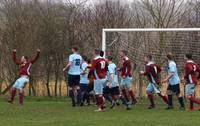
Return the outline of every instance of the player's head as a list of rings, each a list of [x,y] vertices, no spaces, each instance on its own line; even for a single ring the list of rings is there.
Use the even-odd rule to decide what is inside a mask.
[[[167,55],[167,60],[173,60],[173,55],[170,51]]]
[[[191,53],[187,53],[186,55],[185,53],[185,59],[188,60],[192,60],[192,54]]]
[[[104,51],[101,50],[100,52],[100,56],[103,57],[104,55]]]
[[[153,59],[152,55],[146,55],[144,58],[144,60],[146,63],[152,61]]]
[[[124,50],[121,50],[120,55],[121,56],[123,57],[128,55],[128,51]]]
[[[75,46],[71,48],[72,52],[74,53],[78,52],[78,47]]]
[[[26,56],[22,56],[21,58],[21,62],[27,62],[28,61],[28,57]]]
[[[88,60],[87,56],[84,55],[82,56],[83,60],[87,62]]]
[[[112,62],[113,61],[113,57],[112,56],[108,56],[108,58],[107,56],[108,62]]]

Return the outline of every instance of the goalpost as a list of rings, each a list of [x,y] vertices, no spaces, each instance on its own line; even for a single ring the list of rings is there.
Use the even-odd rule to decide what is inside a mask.
[[[180,74],[181,72],[183,73],[185,59],[184,61],[184,54],[187,53],[192,53],[195,61],[200,64],[200,28],[105,28],[103,29],[102,30],[102,49],[105,53],[104,57],[106,57],[106,55],[112,55],[115,60],[115,61],[119,61],[119,50],[124,49],[128,51],[128,57],[135,62],[137,67],[135,71],[135,76],[136,80],[133,82],[136,84],[134,88],[138,90],[143,90],[142,85],[140,85],[139,74],[140,69],[144,69],[144,63],[143,59],[144,55],[149,54],[151,54],[156,62],[160,65],[166,67],[166,54],[171,51],[174,55],[175,60],[177,63],[179,70]]]
[[[104,51],[105,53],[104,57],[105,56],[106,56],[106,33],[111,32],[173,32],[171,31],[178,32],[188,32],[195,31],[200,32],[200,28],[105,28],[103,29],[102,30],[102,51]]]

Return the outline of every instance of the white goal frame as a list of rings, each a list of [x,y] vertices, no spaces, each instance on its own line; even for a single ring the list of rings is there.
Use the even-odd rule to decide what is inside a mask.
[[[170,31],[179,32],[190,31],[188,32],[195,31],[199,31],[200,33],[200,28],[106,28],[102,29],[102,52],[103,50],[105,54],[104,57],[106,56],[106,33],[109,32],[166,32]]]

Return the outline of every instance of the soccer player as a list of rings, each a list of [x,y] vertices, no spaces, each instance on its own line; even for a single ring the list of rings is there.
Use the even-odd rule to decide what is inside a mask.
[[[175,94],[178,98],[179,103],[180,105],[179,109],[181,110],[185,110],[184,101],[182,95],[181,97],[180,88],[180,79],[178,73],[177,67],[175,61],[173,61],[173,57],[172,53],[168,53],[170,54],[167,54],[168,64],[168,75],[164,81],[163,81],[164,83],[168,82],[167,95],[168,93],[168,107],[166,109],[168,110],[173,109],[173,94]]]
[[[115,64],[114,64],[112,60],[114,59],[110,56],[108,58],[108,64],[109,62],[108,69],[108,81],[107,85],[109,89],[109,92],[112,97],[112,104],[110,108],[112,109],[115,105],[118,99],[121,99],[123,103],[126,107],[127,110],[130,110],[131,109],[128,103],[125,98],[120,95],[119,83],[118,82],[117,68]]]
[[[63,71],[69,70],[68,71],[68,79],[69,91],[69,95],[71,98],[72,102],[72,106],[75,107],[77,103],[79,106],[81,103],[81,95],[80,86],[79,86],[81,70],[82,58],[80,54],[78,54],[78,48],[76,47],[72,47],[71,51],[74,53],[69,56],[69,60],[68,63],[64,69],[63,67]]]
[[[132,82],[133,78],[132,77],[132,68],[133,68],[131,60],[129,59],[127,55],[128,55],[128,52],[126,50],[122,50],[120,54],[122,61],[122,67],[118,70],[121,71],[121,77],[122,79],[121,84],[122,92],[127,101],[129,101],[129,98],[128,97],[130,96],[132,100],[132,104],[136,104],[137,102],[136,97],[135,99],[135,95],[132,90]],[[128,91],[128,95],[127,93]]]
[[[148,56],[145,56],[144,60],[146,65],[145,67],[145,71],[141,71],[140,74],[143,75],[147,76],[147,77],[149,81],[149,83],[146,90],[147,95],[150,102],[151,103],[149,107],[147,108],[150,109],[155,108],[155,105],[153,95],[154,91],[159,97],[161,97],[164,102],[168,104],[168,101],[166,96],[162,95],[160,90],[159,88],[160,80],[159,73],[161,72],[161,68],[154,62],[153,63],[152,56],[150,55],[146,55]]]
[[[88,75],[89,71],[88,67],[87,56],[83,56],[82,59],[83,57],[83,62],[81,66],[81,77],[80,82],[81,96],[81,106],[83,106],[85,101],[86,99],[87,101],[87,103],[90,104],[88,89],[88,82],[89,84]]]
[[[92,67],[91,67],[89,75],[91,76],[92,74],[94,77],[94,88],[95,94],[96,94],[98,98],[97,99],[97,103],[99,107],[99,109],[94,111],[103,112],[104,110],[104,104],[103,89],[105,85],[107,78],[107,74],[108,64],[105,59],[106,58],[101,57],[100,54],[100,50],[96,49],[95,48],[94,55],[95,53],[95,57],[92,62]]]
[[[19,92],[19,101],[20,105],[23,105],[24,99],[24,89],[26,85],[29,82],[30,70],[31,67],[33,63],[34,64],[39,57],[40,51],[40,49],[37,49],[37,54],[35,58],[34,59],[30,59],[26,56],[22,56],[20,61],[18,60],[16,55],[17,51],[15,48],[13,51],[13,59],[16,65],[18,65],[20,70],[19,71],[20,77],[17,79],[12,87],[11,93],[11,97],[9,101],[7,102],[13,103],[14,99],[16,95],[16,91],[18,90]]]
[[[189,98],[190,103],[189,106],[190,104],[189,110],[192,111],[194,110],[194,103],[197,103],[198,105],[198,109],[200,112],[200,100],[197,100],[195,97],[195,87],[197,84],[199,71],[199,67],[192,59],[192,54],[186,54],[185,57],[186,61],[185,68],[185,75],[183,79],[184,80],[185,78],[186,82],[186,93],[188,100]]]

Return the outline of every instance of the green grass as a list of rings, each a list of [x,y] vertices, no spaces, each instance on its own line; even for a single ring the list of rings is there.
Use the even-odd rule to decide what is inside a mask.
[[[0,126],[196,126],[200,125],[200,112],[196,111],[192,112],[184,111],[179,111],[177,108],[173,110],[169,111],[163,110],[166,106],[160,103],[160,100],[155,110],[147,110],[146,107],[148,103],[146,99],[141,101],[129,111],[125,110],[122,106],[114,108],[113,110],[108,110],[102,113],[98,113],[93,111],[97,107],[78,107],[72,108],[69,99],[61,98],[57,99],[55,98],[49,99],[51,98],[32,98],[28,97],[23,107],[20,106],[16,103],[13,105],[6,103],[1,97],[0,104]]]

